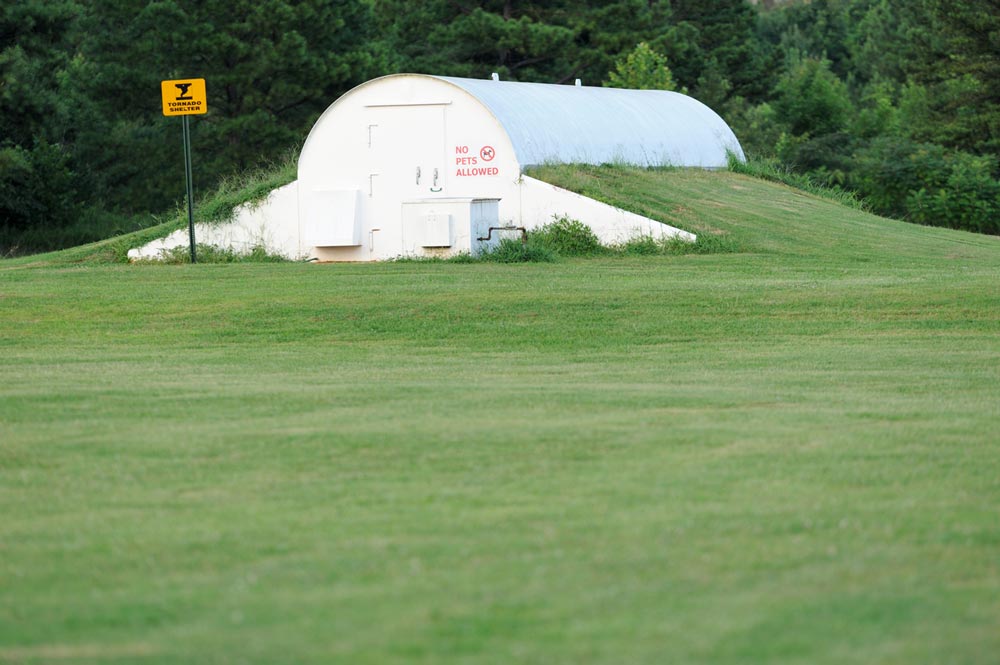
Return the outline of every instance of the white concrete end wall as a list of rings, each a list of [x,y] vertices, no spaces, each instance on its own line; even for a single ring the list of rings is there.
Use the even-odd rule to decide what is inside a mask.
[[[298,183],[296,181],[272,191],[265,199],[236,207],[231,221],[217,224],[195,223],[196,243],[230,249],[239,254],[247,254],[257,247],[263,246],[269,253],[281,255],[289,259],[307,259],[312,248],[302,246],[299,227],[298,202]],[[162,259],[164,254],[179,247],[187,247],[189,243],[187,228],[173,232],[166,237],[129,251],[129,260],[152,259]]]
[[[527,176],[522,176],[499,202],[499,223],[536,229],[563,216],[580,221],[590,227],[603,244],[612,245],[643,237],[657,239],[678,238],[693,242],[697,236],[682,230]],[[297,181],[274,190],[262,201],[237,207],[231,222],[211,225],[202,223],[195,224],[196,241],[201,244],[231,249],[238,253],[248,253],[261,245],[269,252],[294,260],[319,257],[328,260],[317,247],[307,246],[307,240],[303,238],[299,212],[299,185]],[[188,247],[188,230],[182,229],[128,253],[130,260],[162,259],[167,251]],[[467,241],[458,250],[469,251]],[[427,200],[425,204],[433,204],[435,200]],[[350,260],[359,260],[353,254]],[[449,200],[437,201],[444,204]]]
[[[657,240],[675,238],[693,242],[697,239],[694,234],[604,203],[527,176],[522,176],[518,186],[518,201],[501,201],[501,221],[518,221],[528,229],[535,229],[552,222],[554,218],[565,216],[579,221],[590,227],[602,243],[608,245],[620,244],[636,238],[649,237]]]

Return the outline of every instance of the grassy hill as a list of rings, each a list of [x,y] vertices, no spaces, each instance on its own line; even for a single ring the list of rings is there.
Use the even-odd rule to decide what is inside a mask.
[[[725,172],[639,170],[628,168],[550,166],[537,169],[532,175],[544,180],[695,232],[729,234],[748,253],[780,256],[784,259],[809,257],[826,264],[872,261],[897,265],[901,262],[950,261],[964,256],[980,258],[987,263],[995,263],[1000,239],[945,229],[924,227],[872,215],[837,204],[836,199],[824,198],[779,184]]]
[[[535,175],[701,233],[726,234],[738,253],[564,260],[554,264],[200,265],[104,265],[88,254],[53,255],[0,263],[0,662],[685,663],[993,663],[1000,648],[1000,436],[1000,239],[884,220],[790,188],[729,173],[548,168]]]

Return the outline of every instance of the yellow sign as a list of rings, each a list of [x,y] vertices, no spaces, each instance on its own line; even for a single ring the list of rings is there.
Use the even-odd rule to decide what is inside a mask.
[[[163,111],[163,115],[168,116],[203,114],[207,113],[207,96],[205,79],[167,80],[161,82],[161,87]]]

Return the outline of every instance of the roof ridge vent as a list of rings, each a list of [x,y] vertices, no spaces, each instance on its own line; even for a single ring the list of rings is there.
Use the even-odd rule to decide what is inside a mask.
[[[494,81],[498,81],[500,80],[499,75],[497,72],[493,72],[491,75],[492,80]]]

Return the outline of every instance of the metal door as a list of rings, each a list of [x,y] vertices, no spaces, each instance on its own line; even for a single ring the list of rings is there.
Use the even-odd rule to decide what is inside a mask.
[[[431,197],[442,194],[446,188],[447,170],[445,166],[445,105],[441,104],[369,107],[369,144],[372,161],[370,195],[376,199],[387,197],[398,201]]]

